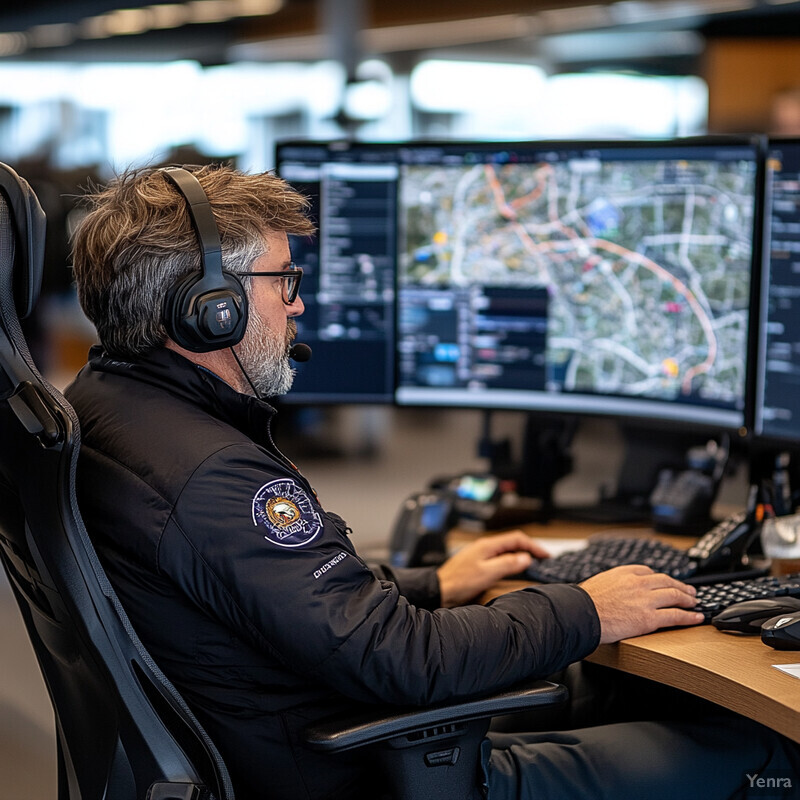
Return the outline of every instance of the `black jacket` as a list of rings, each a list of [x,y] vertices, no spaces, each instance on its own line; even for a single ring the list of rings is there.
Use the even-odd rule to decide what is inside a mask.
[[[216,377],[165,348],[133,363],[102,356],[97,350],[66,394],[80,417],[83,440],[79,463],[78,492],[82,514],[111,580],[145,646],[193,708],[228,763],[238,800],[357,798],[368,769],[358,755],[329,757],[304,749],[300,737],[307,723],[360,703],[426,704],[501,688],[530,676],[545,675],[591,652],[599,641],[599,623],[591,599],[578,587],[557,585],[505,595],[488,606],[427,610],[439,597],[434,571],[398,573],[393,580],[379,579],[356,554],[341,519],[323,509],[309,483],[274,445],[269,429],[272,407],[237,392]]]

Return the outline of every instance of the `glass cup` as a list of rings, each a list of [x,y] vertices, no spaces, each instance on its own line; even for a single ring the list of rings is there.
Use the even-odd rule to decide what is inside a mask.
[[[764,554],[771,559],[771,572],[778,575],[800,573],[800,513],[770,518],[764,521],[761,533],[761,541]]]

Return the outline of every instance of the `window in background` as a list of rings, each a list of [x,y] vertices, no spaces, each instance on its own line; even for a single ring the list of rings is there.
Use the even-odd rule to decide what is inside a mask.
[[[590,73],[586,74],[563,74],[550,77],[546,83],[535,133],[538,138],[590,138],[594,137],[651,138],[698,135],[706,132],[708,93],[706,83],[696,76],[644,76],[613,73]]]
[[[328,139],[353,134],[361,140],[382,141],[435,136],[477,139],[592,138],[652,138],[704,133],[706,124],[707,86],[697,76],[655,77],[608,73],[548,75],[537,65],[435,60],[423,61],[408,75],[393,73],[389,65],[373,60],[360,64],[357,85],[347,85],[343,67],[331,61],[311,63],[241,63],[206,68],[188,61],[159,64],[122,64],[8,63],[0,65],[0,105],[6,112],[0,122],[0,158],[12,163],[35,155],[62,169],[95,165],[103,174],[132,165],[162,161],[177,146],[190,145],[211,158],[235,158],[239,166],[250,171],[272,168],[275,139],[301,136]],[[345,126],[340,112],[347,101],[350,114],[357,124]]]
[[[411,74],[411,99],[424,124],[430,123],[426,133],[466,138],[546,139],[551,138],[654,138],[701,134],[706,128],[708,97],[706,84],[696,76],[643,76],[609,72],[545,75],[544,70],[531,65],[441,61],[431,60],[420,64]]]
[[[417,117],[419,129],[414,132],[423,135],[451,135],[463,138],[529,138],[533,135],[541,109],[541,99],[545,88],[546,76],[543,69],[534,65],[435,60],[421,62],[412,72],[410,78],[410,94],[412,104],[419,113]]]
[[[11,109],[3,125],[0,158],[13,162],[37,154],[46,154],[53,165],[65,169],[88,164],[98,165],[104,172],[161,160],[176,146],[190,144],[211,157],[236,157],[241,167],[254,170],[270,168],[274,143],[258,134],[266,119],[296,119],[306,129],[281,131],[285,135],[311,134],[336,135],[335,126],[320,129],[319,123],[332,118],[338,109],[344,83],[343,69],[332,61],[309,64],[236,64],[204,69],[196,63],[184,61],[165,64],[0,64],[0,105]],[[83,144],[76,146],[75,137],[83,137]]]

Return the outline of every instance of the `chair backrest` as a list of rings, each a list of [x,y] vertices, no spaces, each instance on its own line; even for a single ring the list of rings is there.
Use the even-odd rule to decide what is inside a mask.
[[[55,713],[59,764],[59,800],[234,800],[226,767],[207,734],[139,641],[100,564],[81,520],[76,500],[75,479],[80,437],[78,419],[64,397],[41,376],[31,357],[19,322],[36,304],[43,263],[44,215],[32,190],[12,169],[0,162],[0,555],[39,662]]]

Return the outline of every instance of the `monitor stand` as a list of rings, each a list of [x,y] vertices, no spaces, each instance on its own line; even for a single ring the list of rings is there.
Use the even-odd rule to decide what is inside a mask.
[[[686,455],[689,449],[706,443],[708,434],[683,432],[644,423],[618,423],[623,446],[623,458],[619,469],[613,494],[608,494],[601,488],[598,499],[587,505],[556,505],[553,496],[556,483],[572,472],[573,462],[571,448],[580,421],[579,417],[553,416],[531,412],[526,415],[520,455],[515,457],[509,439],[494,440],[491,435],[491,411],[484,411],[483,430],[478,449],[479,455],[488,459],[491,473],[514,484],[519,497],[536,501],[536,515],[530,521],[546,522],[554,517],[600,524],[635,523],[648,523],[652,521],[650,497],[663,469],[683,470],[686,466]]]
[[[601,524],[651,522],[650,496],[658,480],[659,474],[664,469],[682,470],[686,468],[686,454],[689,449],[705,442],[709,436],[658,428],[636,423],[618,423],[623,443],[623,459],[617,476],[616,489],[613,494],[606,494],[603,488],[597,501],[585,506],[559,506],[556,510],[557,515],[562,518]]]
[[[572,471],[571,445],[578,424],[576,419],[561,417],[550,417],[532,413],[526,415],[520,454],[516,459],[512,452],[511,442],[507,439],[498,441],[492,439],[490,429],[491,411],[484,411],[484,428],[478,449],[479,455],[488,459],[491,473],[515,485],[517,495],[524,500],[520,505],[533,509],[530,500],[535,500],[536,513],[530,521],[547,522],[556,511],[552,492],[557,482]]]

